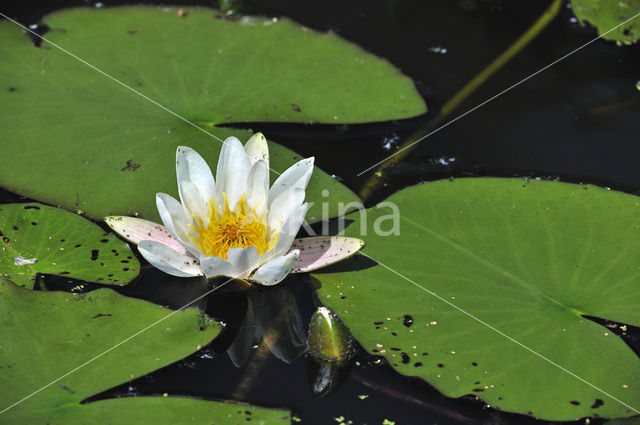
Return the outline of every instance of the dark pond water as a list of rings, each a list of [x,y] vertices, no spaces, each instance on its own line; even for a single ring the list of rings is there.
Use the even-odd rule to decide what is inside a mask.
[[[529,176],[597,184],[636,194],[640,194],[640,140],[640,94],[635,86],[640,77],[640,46],[622,48],[599,40],[420,143],[408,157],[390,170],[384,187],[371,202],[378,200],[399,189],[421,181],[460,176]],[[242,3],[242,12],[287,17],[321,31],[330,30],[391,61],[413,79],[432,110],[428,115],[407,121],[358,126],[252,125],[273,139],[305,155],[315,155],[320,168],[338,176],[357,193],[368,176],[356,177],[357,173],[388,155],[399,141],[421,128],[428,128],[439,107],[527,28],[548,5],[548,1],[496,0],[372,0],[332,1],[255,0]],[[317,398],[312,391],[315,364],[302,354],[289,365],[249,341],[247,362],[236,368],[225,351],[242,329],[242,322],[253,295],[230,296],[218,295],[207,299],[206,311],[228,324],[222,336],[212,346],[180,362],[103,394],[99,398],[140,394],[182,394],[200,397],[244,400],[261,405],[291,408],[303,424],[331,424],[339,418],[358,424],[381,424],[385,418],[398,424],[527,424],[541,422],[528,417],[498,412],[471,397],[456,400],[445,398],[423,381],[405,378],[360,349],[341,386],[331,395]],[[563,6],[560,16],[526,49],[471,96],[448,118],[452,119],[592,39],[595,33],[576,24],[570,9]],[[149,267],[136,282],[121,292],[175,307],[181,305],[171,278]],[[295,301],[281,306],[282,311],[298,311],[303,330],[317,304],[309,283],[304,276],[286,280],[278,297]],[[2,11],[26,24],[36,24],[41,16],[59,8],[77,6],[94,7],[94,3],[72,0],[3,4]],[[69,289],[75,284],[61,279],[48,279],[48,289]],[[11,202],[21,198],[2,191],[0,201]],[[294,340],[281,356],[298,354]],[[627,340],[639,352],[636,331]],[[214,5],[210,2],[171,2],[175,4]],[[104,7],[136,2],[107,1]],[[195,281],[192,294],[201,290]]]

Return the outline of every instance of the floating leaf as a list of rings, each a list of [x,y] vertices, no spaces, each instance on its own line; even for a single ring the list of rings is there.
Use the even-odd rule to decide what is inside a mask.
[[[599,33],[604,38],[626,44],[631,44],[637,42],[640,37],[640,16],[636,16],[635,19],[631,19],[640,12],[640,0],[626,0],[622,1],[604,0],[571,0],[572,8],[577,18],[583,23],[586,21],[597,27]],[[622,25],[627,19],[629,22]]]
[[[58,275],[93,282],[122,285],[126,284],[139,274],[140,264],[127,244],[119,240],[115,235],[104,232],[101,228],[80,216],[67,211],[39,204],[30,204],[8,204],[0,205],[0,236],[2,240],[0,255],[0,274],[23,286],[32,288],[36,273]]]
[[[412,82],[391,65],[332,34],[321,34],[286,20],[244,17],[232,22],[213,9],[185,8],[181,18],[177,8],[135,6],[99,9],[83,8],[60,11],[42,18],[49,30],[45,37],[106,73],[221,139],[234,135],[246,142],[252,132],[218,126],[244,122],[355,123],[407,118],[427,111]],[[178,144],[196,149],[214,169],[222,143],[47,43],[35,48],[28,35],[13,23],[4,20],[0,24],[0,82],[0,121],[3,157],[12,159],[0,166],[0,186],[45,202],[85,211],[91,217],[100,219],[108,215],[137,215],[158,222],[154,193],[163,192],[178,196],[173,165]],[[307,215],[310,221],[321,220],[324,202],[331,216],[339,214],[339,203],[359,202],[356,195],[321,170],[315,170],[307,191],[307,200],[316,202]],[[270,142],[271,167],[280,173],[300,158],[289,150]],[[329,197],[320,196],[327,189]]]
[[[18,425],[44,424],[59,425],[175,424],[187,422],[199,425],[244,423],[250,413],[252,423],[289,424],[288,411],[254,408],[240,405],[178,397],[130,397],[81,403],[84,399],[163,367],[188,355],[210,342],[220,332],[220,326],[194,308],[178,312],[119,346],[114,346],[172,313],[172,311],[148,302],[122,296],[107,288],[83,294],[72,294],[61,292],[29,291],[0,278],[0,338],[2,345],[0,352],[0,374],[3,384],[0,388],[1,411],[38,390],[43,390],[1,414],[2,423]],[[101,357],[77,370],[73,370],[103,353]],[[62,379],[47,387],[43,387],[67,373]]]
[[[552,420],[568,420],[593,415],[610,418],[638,414],[631,409],[640,409],[640,360],[620,338],[585,315],[638,326],[640,322],[640,201],[637,197],[595,187],[551,182],[514,179],[477,178],[435,182],[408,188],[387,199],[399,207],[399,234],[390,231],[393,223],[388,208],[373,208],[347,216],[353,220],[345,234],[358,237],[362,223],[367,231],[364,255],[358,255],[334,268],[312,274],[319,282],[318,294],[324,303],[343,318],[357,340],[370,352],[384,356],[400,373],[423,378],[446,395],[456,397],[472,393],[496,408]],[[623,402],[626,406],[557,367],[565,368]],[[559,365],[552,364],[522,347],[518,342]]]

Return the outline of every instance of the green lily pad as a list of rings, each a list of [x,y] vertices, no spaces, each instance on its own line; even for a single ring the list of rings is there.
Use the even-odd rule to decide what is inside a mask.
[[[0,412],[40,389],[38,393],[0,414],[0,422],[8,424],[44,424],[57,425],[94,424],[99,425],[134,424],[175,424],[180,423],[233,425],[244,422],[250,409],[252,423],[289,423],[289,412],[179,397],[132,397],[81,403],[84,399],[163,367],[196,351],[217,336],[221,327],[194,308],[178,312],[81,368],[73,370],[171,313],[170,310],[145,301],[125,297],[109,289],[102,289],[84,294],[73,294],[61,292],[30,291],[0,278],[0,374],[3,384],[0,388]],[[67,373],[63,378],[47,387],[43,387]]]
[[[623,0],[619,1],[607,0],[571,0],[572,8],[577,18],[583,23],[586,21],[597,27],[599,33],[603,38],[625,44],[631,44],[637,42],[640,37],[640,16],[613,30],[612,29],[640,13],[640,0]]]
[[[47,43],[37,48],[15,23],[0,21],[0,76],[0,123],[4,158],[12,158],[0,167],[0,185],[10,190],[71,209],[81,209],[94,219],[110,215],[139,215],[155,222],[159,220],[155,205],[155,192],[177,193],[174,168],[176,146],[187,145],[198,151],[214,169],[222,142],[202,132],[202,128],[221,139],[234,135],[245,142],[251,133],[217,125],[250,122],[357,123],[406,118],[424,113],[427,109],[411,81],[390,64],[331,34],[317,33],[285,19],[277,20],[245,16],[230,22],[218,11],[202,8],[185,8],[181,18],[177,8],[139,7],[69,9],[46,16],[42,21],[50,28],[46,38],[200,127],[196,128]],[[307,199],[315,202],[307,217],[321,219],[322,201],[328,204],[331,216],[339,215],[339,203],[359,202],[357,196],[325,173],[316,169],[307,190]],[[271,166],[280,173],[300,158],[292,151],[270,142]],[[330,196],[320,196],[326,188]]]
[[[551,420],[569,420],[592,415],[610,418],[638,414],[631,409],[640,409],[640,360],[622,340],[604,327],[584,317],[585,315],[640,326],[640,262],[640,198],[591,186],[515,179],[480,178],[433,182],[405,189],[387,199],[400,209],[399,234],[377,235],[394,229],[389,206],[367,209],[363,236],[361,213],[353,213],[345,234],[366,239],[363,253],[329,271],[313,273],[320,286],[318,293],[323,302],[341,316],[355,337],[368,351],[384,356],[399,373],[422,378],[448,396],[476,395],[495,408]],[[536,355],[477,320],[481,320],[626,404],[624,405]],[[458,309],[475,316],[477,321]]]
[[[57,275],[93,282],[108,284],[123,285],[129,282],[139,274],[140,268],[139,262],[128,245],[110,233],[106,233],[96,225],[74,213],[40,204],[8,204],[0,205],[0,237],[2,241],[0,253],[0,274],[20,285],[32,288],[37,273]]]

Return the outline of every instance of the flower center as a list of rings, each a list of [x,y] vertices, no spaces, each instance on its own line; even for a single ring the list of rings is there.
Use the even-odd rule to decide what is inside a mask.
[[[236,205],[233,211],[229,209],[228,200],[224,194],[225,205],[224,210],[221,214],[216,208],[213,202],[209,198],[209,223],[205,226],[201,218],[194,214],[193,216],[196,221],[195,225],[188,225],[196,232],[187,234],[200,250],[207,256],[216,256],[228,260],[228,251],[232,248],[244,248],[252,246],[256,247],[260,256],[275,246],[278,238],[277,234],[267,241],[268,232],[266,221],[266,212],[259,216],[255,209],[251,209],[243,195]]]

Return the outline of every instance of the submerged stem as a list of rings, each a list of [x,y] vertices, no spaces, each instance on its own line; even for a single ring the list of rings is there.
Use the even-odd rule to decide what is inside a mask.
[[[553,0],[551,4],[529,28],[513,43],[478,74],[453,95],[442,107],[437,117],[422,128],[412,134],[398,149],[398,153],[384,161],[366,182],[360,192],[360,196],[365,202],[383,182],[382,172],[387,168],[397,163],[409,154],[416,145],[416,141],[435,128],[439,124],[479,87],[521,51],[534,39],[538,36],[541,32],[558,14],[563,0]]]

